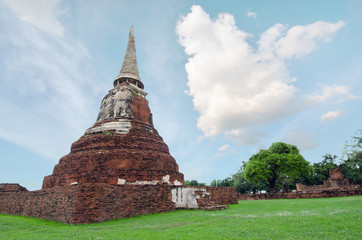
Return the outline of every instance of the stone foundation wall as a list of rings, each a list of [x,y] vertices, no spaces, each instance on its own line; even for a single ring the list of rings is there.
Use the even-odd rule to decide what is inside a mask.
[[[237,196],[238,200],[257,200],[278,199],[291,199],[312,198],[321,198],[340,197],[353,196],[358,195],[362,195],[362,189],[350,189],[352,190],[330,191],[327,190],[319,192],[301,193],[300,192],[294,193],[282,193],[260,194],[243,194]]]

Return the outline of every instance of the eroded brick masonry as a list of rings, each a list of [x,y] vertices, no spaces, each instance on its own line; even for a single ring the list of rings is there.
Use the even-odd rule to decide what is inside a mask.
[[[169,152],[168,147],[154,127],[151,113],[144,89],[144,85],[139,76],[137,64],[134,33],[131,27],[125,57],[120,72],[113,83],[113,87],[102,100],[96,123],[86,131],[80,139],[73,143],[69,154],[61,158],[54,168],[51,175],[44,177],[42,189],[37,191],[29,191],[17,184],[0,184],[0,213],[22,215],[75,224],[97,222],[138,215],[172,211],[178,208],[222,209],[224,204],[237,204],[236,188],[198,187],[190,187],[184,186],[184,176],[179,171],[178,165]]]

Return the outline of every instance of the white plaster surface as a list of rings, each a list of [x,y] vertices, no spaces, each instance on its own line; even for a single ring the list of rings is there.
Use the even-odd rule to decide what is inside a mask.
[[[131,121],[127,119],[118,119],[112,122],[102,123],[100,126],[87,129],[88,130],[84,133],[86,134],[99,133],[101,133],[105,131],[115,130],[117,134],[127,134],[129,131],[131,127]]]
[[[126,184],[126,180],[124,179],[122,179],[118,178],[117,184],[121,185]]]
[[[181,186],[182,184],[180,181],[176,180],[175,180],[173,184],[173,185],[177,186]]]
[[[162,182],[164,183],[171,184],[170,179],[170,175],[166,175],[162,178]]]
[[[179,187],[172,189],[172,201],[176,204],[176,208],[192,208],[194,209],[199,208],[197,201],[197,200],[201,197],[195,194],[196,189],[198,191],[202,191],[202,197],[203,197],[210,194],[205,190],[207,189],[200,189],[189,187]]]

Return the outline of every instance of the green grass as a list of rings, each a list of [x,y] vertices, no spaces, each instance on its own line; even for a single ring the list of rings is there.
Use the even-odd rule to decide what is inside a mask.
[[[362,196],[339,198],[275,200],[240,201],[238,205],[232,205],[225,211],[179,210],[173,212],[143,216],[100,223],[83,225],[71,225],[19,216],[0,215],[0,239],[158,239],[283,239],[362,239]]]

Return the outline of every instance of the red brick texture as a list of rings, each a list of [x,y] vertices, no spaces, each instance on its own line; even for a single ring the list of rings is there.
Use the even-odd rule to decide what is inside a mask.
[[[162,180],[163,176],[170,175],[170,182],[177,180],[183,184],[184,179],[183,174],[178,172],[178,166],[174,158],[170,155],[168,147],[163,141],[155,129],[140,122],[133,121],[132,126],[129,133],[124,135],[111,133],[103,134],[101,133],[82,136],[79,140],[72,144],[71,151],[69,154],[61,158],[58,164],[54,167],[53,174],[44,178],[43,184],[43,188],[50,188],[56,186],[69,186],[72,182],[85,183],[106,183],[117,184],[118,178],[124,179],[128,182]],[[146,130],[151,128],[152,132]]]
[[[171,211],[175,209],[175,205],[171,200],[171,186],[137,185],[122,185],[100,184],[81,184],[77,185],[64,187],[57,187],[30,192],[0,192],[0,213],[15,215],[21,215],[75,224],[99,222],[120,218]]]
[[[78,187],[78,199],[74,213],[73,224],[99,222],[115,219],[155,213],[168,212],[176,209],[171,200],[171,186],[139,185],[121,185],[99,184],[83,184]]]
[[[238,202],[236,188],[234,187],[197,187],[195,188],[202,189],[206,189],[206,191],[210,194],[208,195],[202,196],[202,191],[195,191],[195,194],[199,195],[200,198],[197,201],[200,209],[216,210],[223,209],[225,208],[220,208],[220,205],[231,204],[237,204]]]
[[[56,187],[29,192],[0,192],[0,213],[15,215],[22,215],[73,224],[79,224],[105,221],[115,219],[155,213],[167,212],[175,210],[175,205],[172,201],[172,197],[171,192],[172,186],[158,185],[123,185],[101,184],[81,184],[63,187]],[[211,196],[206,199],[200,199],[199,203],[201,208],[220,205],[221,204],[233,204],[237,203],[236,191],[235,188],[221,187],[206,187]],[[201,188],[205,189],[205,187],[197,187]]]
[[[51,189],[28,192],[24,191],[18,192],[0,192],[0,213],[15,215],[22,215],[26,216],[58,221],[66,223],[73,223],[73,214],[75,205],[77,200],[78,190],[78,186],[71,186],[66,188],[60,187],[56,187]]]
[[[210,198],[213,199],[211,200],[217,204],[236,204],[238,203],[237,196],[237,192],[235,187],[206,187],[207,192],[211,193],[210,194]]]
[[[29,191],[26,188],[21,186],[17,183],[0,183],[0,192],[12,192],[25,191]]]

